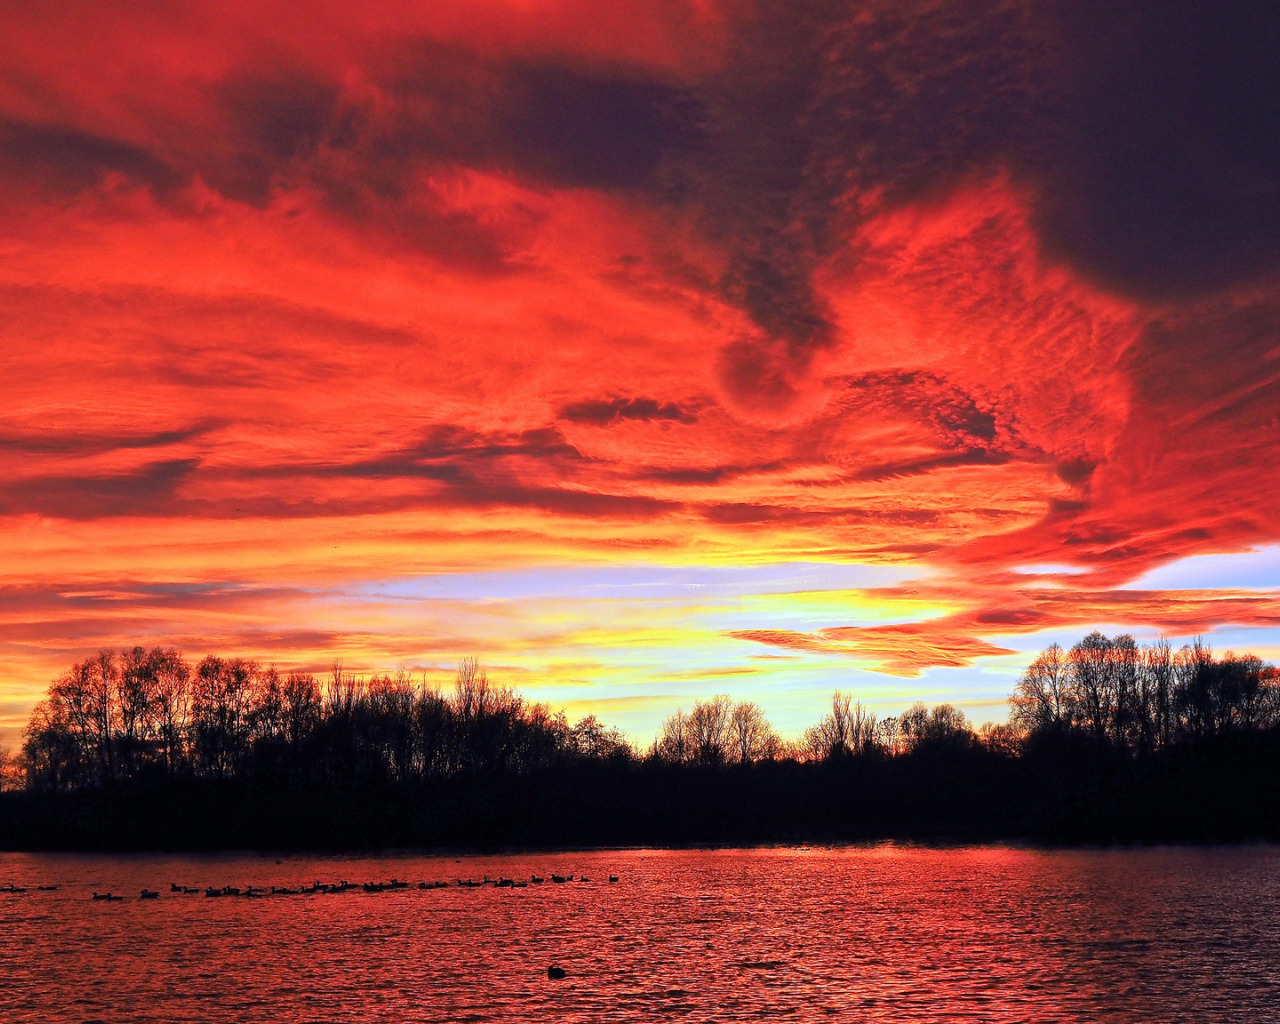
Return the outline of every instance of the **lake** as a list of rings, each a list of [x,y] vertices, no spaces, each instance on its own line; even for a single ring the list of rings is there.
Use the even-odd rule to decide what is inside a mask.
[[[53,1021],[538,1021],[850,1019],[864,1021],[1280,1021],[1280,847],[1071,851],[883,846],[841,848],[666,851],[525,852],[503,856],[89,855],[0,854],[0,886],[26,887],[26,892],[0,891],[0,1020]],[[205,895],[206,887],[297,888],[353,882],[347,891],[257,896]],[[456,881],[486,877],[548,881],[521,887],[457,886]],[[363,882],[412,882],[411,887],[366,892]],[[93,892],[127,895],[124,901],[93,900]],[[551,964],[565,969],[564,979],[548,979]],[[139,900],[143,887],[161,892],[157,899]],[[438,881],[449,887],[419,890],[417,883]],[[172,894],[171,883],[199,890]],[[575,879],[553,884],[552,872]]]

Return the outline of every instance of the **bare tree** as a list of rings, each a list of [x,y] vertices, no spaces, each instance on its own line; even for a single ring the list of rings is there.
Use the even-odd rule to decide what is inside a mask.
[[[1114,694],[1111,721],[1111,738],[1118,747],[1134,749],[1140,744],[1142,736],[1142,722],[1145,712],[1141,699],[1139,684],[1139,669],[1140,657],[1134,638],[1129,633],[1111,637],[1111,650],[1108,665],[1111,679],[1110,690]]]
[[[709,700],[695,703],[686,720],[693,760],[700,764],[709,765],[725,763],[728,756],[732,710],[732,699],[726,695],[717,695]]]
[[[729,740],[730,760],[738,763],[747,764],[776,758],[780,748],[780,742],[777,735],[767,720],[761,708],[753,702],[742,702],[734,705],[729,724]]]
[[[1198,737],[1212,735],[1216,732],[1218,723],[1215,689],[1216,664],[1210,647],[1198,635],[1190,645],[1184,646],[1178,653],[1174,662],[1175,684],[1175,703],[1183,726],[1189,735]]]
[[[1084,724],[1096,741],[1103,744],[1111,734],[1116,702],[1116,677],[1113,667],[1113,649],[1111,641],[1107,637],[1095,630],[1072,647],[1069,655],[1073,690]]]
[[[855,702],[850,694],[837,690],[832,695],[831,712],[806,731],[802,742],[808,759],[825,760],[867,753],[876,746],[877,726],[875,716],[860,702]]]
[[[978,734],[978,740],[982,747],[990,753],[1005,757],[1014,757],[1021,753],[1022,745],[1018,730],[1009,724],[987,722],[982,725]]]
[[[874,741],[880,749],[892,757],[904,752],[902,733],[902,724],[898,716],[890,715],[879,721],[875,728]]]
[[[1011,699],[1011,725],[1025,733],[1048,732],[1065,732],[1075,721],[1079,713],[1071,681],[1070,667],[1065,654],[1060,646],[1054,643],[1034,659],[1017,682]]]
[[[652,749],[652,755],[661,760],[676,763],[684,763],[692,760],[692,747],[686,715],[681,708],[663,721]]]
[[[490,686],[486,670],[480,667],[477,658],[469,657],[460,662],[455,677],[454,709],[459,718],[465,723],[482,719],[493,712],[499,696]]]
[[[965,748],[976,740],[963,713],[952,705],[943,703],[930,710],[922,703],[918,702],[899,717],[902,748],[908,753],[927,747]]]
[[[620,731],[616,728],[605,726],[595,715],[588,715],[576,723],[568,732],[569,748],[578,756],[587,758],[606,759],[630,753],[630,748]]]
[[[1143,649],[1140,676],[1141,700],[1145,710],[1142,749],[1146,751],[1158,747],[1166,746],[1172,738],[1175,724],[1173,697],[1174,668],[1171,647],[1167,638],[1162,637]]]
[[[921,702],[917,702],[899,716],[901,743],[904,752],[909,753],[917,748],[928,738],[930,718],[928,706]]]
[[[158,737],[165,770],[171,775],[176,773],[180,764],[188,756],[191,699],[192,698],[190,667],[177,650],[156,648],[151,653],[154,681],[153,698],[149,706],[152,732]]]
[[[0,746],[0,792],[20,788],[20,765],[7,746]]]
[[[224,659],[208,656],[197,666],[192,703],[192,727],[195,751],[202,771],[220,779],[236,776],[241,768],[250,743],[251,712],[258,682],[258,667],[256,663],[242,658]]]

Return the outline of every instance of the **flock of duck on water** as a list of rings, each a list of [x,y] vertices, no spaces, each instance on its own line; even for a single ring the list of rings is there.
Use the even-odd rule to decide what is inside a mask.
[[[457,878],[453,884],[447,881],[422,881],[415,884],[394,878],[387,882],[352,883],[345,880],[335,883],[316,882],[296,887],[260,887],[251,885],[245,888],[229,886],[220,887],[194,887],[171,883],[169,889],[171,895],[203,895],[207,898],[235,897],[250,898],[348,893],[353,892],[378,893],[411,889],[430,890],[454,887],[471,889],[489,886],[500,889],[516,889],[550,882],[554,884],[576,883],[591,883],[591,879],[583,873],[577,876],[552,873],[548,876],[531,875],[527,881],[506,877],[491,878],[486,874],[481,880]],[[100,893],[93,890],[91,900],[113,902],[123,901],[127,897],[110,892]],[[28,892],[31,887],[9,884],[0,886],[0,894],[19,894]],[[143,888],[138,898],[142,900],[160,899],[160,891]],[[40,892],[58,891],[61,887],[58,883],[33,887]],[[620,876],[608,874],[608,883],[617,883]]]

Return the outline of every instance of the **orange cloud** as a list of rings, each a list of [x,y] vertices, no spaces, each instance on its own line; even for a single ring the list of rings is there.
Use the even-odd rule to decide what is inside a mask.
[[[910,677],[918,676],[925,669],[935,667],[957,667],[969,665],[979,658],[1015,653],[971,636],[940,632],[933,625],[913,623],[900,625],[862,628],[856,627],[834,627],[811,635],[784,631],[752,630],[735,631],[729,634],[732,638],[757,642],[790,650],[841,654],[863,661],[888,674]]]
[[[697,635],[744,639],[905,676],[1005,655],[999,638],[1106,621],[1179,631],[1276,624],[1268,594],[1118,591],[1145,571],[1192,554],[1243,550],[1280,539],[1280,476],[1274,464],[1280,313],[1273,91],[1234,69],[1272,66],[1266,33],[1239,11],[1142,13],[1098,33],[1092,5],[882,3],[813,5],[804,18],[746,3],[679,0],[586,7],[580,0],[316,4],[303,21],[277,2],[218,7],[10,4],[0,19],[0,380],[0,604],[0,647],[17,666],[8,729],[57,664],[99,645],[184,638],[311,665],[336,648],[384,665],[480,641],[479,631],[413,633],[413,608],[359,630],[315,625],[301,591],[330,592],[370,581],[567,566],[909,565],[938,614],[909,625],[838,616],[794,593],[784,622],[721,622]],[[529,632],[512,672],[570,663]],[[731,659],[688,669],[702,680],[743,667]],[[1072,569],[1030,582],[1018,569],[1043,562]],[[641,688],[611,661],[608,685]]]

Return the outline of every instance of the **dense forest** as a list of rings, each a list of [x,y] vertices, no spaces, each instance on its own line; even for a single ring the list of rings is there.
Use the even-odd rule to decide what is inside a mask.
[[[1093,632],[1068,650],[1052,645],[1035,659],[1015,684],[1008,723],[973,730],[962,712],[947,703],[878,718],[849,694],[836,691],[828,713],[796,740],[780,739],[759,706],[720,695],[674,713],[644,750],[591,716],[576,723],[491,682],[473,659],[461,663],[452,689],[438,690],[403,673],[365,678],[336,667],[322,680],[308,673],[282,673],[249,660],[208,657],[193,666],[172,648],[107,651],[71,667],[33,710],[20,753],[5,764],[9,791],[0,796],[0,847],[90,848],[462,846],[811,841],[889,837],[943,839],[1001,838],[1056,841],[1234,840],[1280,836],[1280,674],[1254,656],[1216,656],[1200,640],[1179,650]]]

